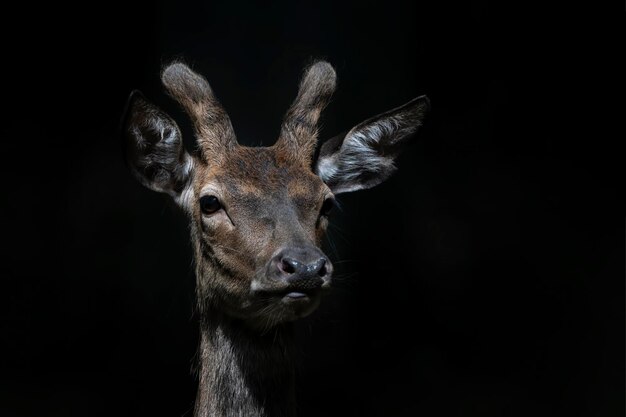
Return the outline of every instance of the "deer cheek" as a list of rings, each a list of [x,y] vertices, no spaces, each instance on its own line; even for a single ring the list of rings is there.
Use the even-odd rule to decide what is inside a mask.
[[[200,225],[203,231],[204,232],[211,235],[230,232],[234,230],[234,226],[227,215],[224,210],[222,210],[210,215],[200,215]]]

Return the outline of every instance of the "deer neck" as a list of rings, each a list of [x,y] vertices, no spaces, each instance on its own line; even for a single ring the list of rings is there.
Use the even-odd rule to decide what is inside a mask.
[[[280,326],[263,333],[248,328],[240,321],[226,317],[218,312],[205,312],[201,329],[200,358],[200,378],[195,410],[195,417],[236,416],[265,417],[273,416],[290,417],[295,415],[295,404],[292,329],[290,325]]]

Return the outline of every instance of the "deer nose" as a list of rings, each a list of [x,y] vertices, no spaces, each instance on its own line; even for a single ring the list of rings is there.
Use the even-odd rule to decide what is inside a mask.
[[[272,263],[275,267],[275,270],[280,279],[288,283],[290,287],[299,290],[315,290],[320,288],[323,284],[329,280],[332,272],[332,266],[329,260],[316,248],[290,248],[283,250],[274,257]]]
[[[284,257],[279,265],[279,268],[283,274],[287,275],[289,280],[295,277],[312,278],[317,276],[324,277],[327,273],[326,262],[326,258],[320,258],[311,263],[304,263],[292,258]]]

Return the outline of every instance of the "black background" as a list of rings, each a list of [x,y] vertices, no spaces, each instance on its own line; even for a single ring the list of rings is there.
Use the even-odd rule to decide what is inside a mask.
[[[338,267],[338,289],[298,329],[302,356],[298,389],[301,416],[624,416],[623,277],[623,235],[616,219],[623,218],[622,190],[614,184],[620,170],[603,139],[618,139],[592,117],[604,107],[596,92],[604,76],[582,70],[583,64],[604,69],[602,42],[558,13],[548,17],[546,7],[496,6],[486,1],[310,3],[250,4],[170,1],[128,5],[109,2],[80,8],[56,4],[44,7],[25,4],[3,13],[2,40],[2,215],[0,407],[1,416],[190,416],[197,385],[191,371],[197,342],[197,319],[193,314],[193,275],[186,220],[165,197],[145,189],[132,179],[122,160],[117,127],[128,92],[137,87],[179,121],[188,147],[194,146],[186,117],[164,94],[157,78],[163,64],[180,57],[206,76],[229,113],[242,144],[271,144],[278,132],[282,115],[295,95],[301,70],[313,58],[324,58],[336,65],[340,87],[324,116],[323,136],[329,137],[370,116],[427,93],[434,108],[417,141],[400,157],[398,174],[375,189],[339,196],[342,209],[333,215],[328,252]]]

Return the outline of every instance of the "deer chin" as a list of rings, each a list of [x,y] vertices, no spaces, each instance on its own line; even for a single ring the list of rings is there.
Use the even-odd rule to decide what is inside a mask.
[[[261,308],[250,321],[255,327],[263,329],[268,329],[284,323],[291,322],[307,316],[316,310],[320,303],[321,299],[321,295],[317,294],[312,296],[296,297],[285,295],[284,296],[278,295],[271,297],[271,299],[266,299],[265,307]]]

